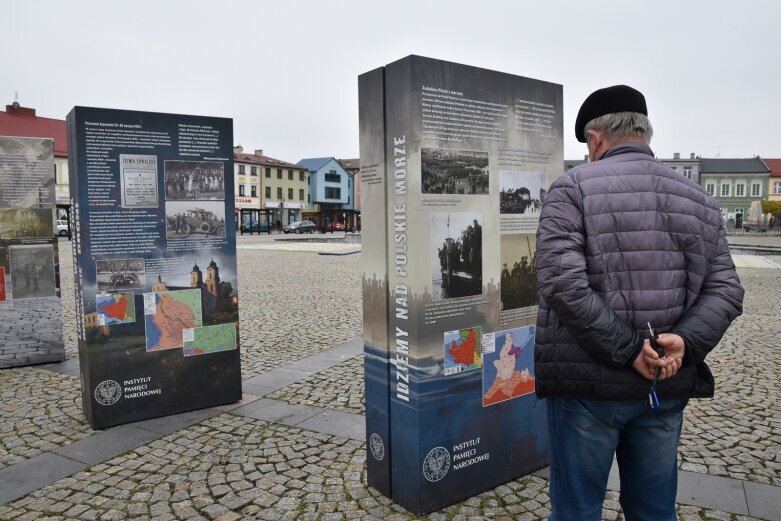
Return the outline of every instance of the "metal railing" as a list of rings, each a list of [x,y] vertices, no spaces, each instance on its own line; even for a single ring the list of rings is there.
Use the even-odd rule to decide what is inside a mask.
[[[768,220],[752,221],[742,221],[738,227],[736,221],[732,220],[726,222],[726,229],[727,235],[736,236],[781,236],[781,220],[775,219]]]

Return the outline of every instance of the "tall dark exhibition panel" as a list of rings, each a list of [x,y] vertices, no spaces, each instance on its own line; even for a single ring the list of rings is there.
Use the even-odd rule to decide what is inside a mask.
[[[0,136],[0,368],[49,362],[62,361],[65,357],[63,341],[57,231],[55,227],[55,187],[54,148],[52,139]]]
[[[73,234],[74,274],[83,408],[93,428],[100,428],[233,402],[241,398],[240,363],[238,329],[238,302],[231,119],[77,107],[67,117]]]
[[[363,227],[363,283],[368,483],[415,514],[430,512],[547,465],[548,440],[545,403],[536,398],[533,358],[537,306],[535,235],[542,199],[563,165],[561,85],[415,56],[411,56],[359,76],[359,89]]]

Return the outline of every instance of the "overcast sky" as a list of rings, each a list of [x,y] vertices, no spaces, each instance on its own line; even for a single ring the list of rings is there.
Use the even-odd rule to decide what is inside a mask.
[[[581,158],[587,150],[574,139],[573,122],[581,102],[594,89],[626,82],[645,94],[656,135],[652,145],[658,157],[695,153],[704,157],[781,157],[781,32],[781,1],[667,1],[642,2],[589,0],[505,1],[288,1],[118,0],[114,1],[0,0],[0,104],[10,104],[18,90],[20,104],[36,108],[40,116],[63,119],[74,105],[231,117],[234,121],[234,141],[248,149],[263,149],[266,155],[294,163],[308,156],[358,157],[357,75],[413,53],[563,84],[564,92],[565,159]]]

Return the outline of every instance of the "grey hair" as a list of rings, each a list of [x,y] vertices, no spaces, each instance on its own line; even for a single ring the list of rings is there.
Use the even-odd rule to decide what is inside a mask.
[[[596,130],[601,131],[605,138],[610,143],[616,143],[627,137],[642,138],[646,144],[650,144],[653,133],[653,128],[647,116],[637,112],[618,112],[603,115],[593,119],[587,123],[584,129],[584,133],[588,139],[588,130]]]

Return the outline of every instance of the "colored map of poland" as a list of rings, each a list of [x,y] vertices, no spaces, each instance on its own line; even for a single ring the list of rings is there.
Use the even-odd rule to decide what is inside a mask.
[[[444,364],[445,374],[448,375],[480,368],[482,364],[479,341],[478,343],[479,328],[470,328],[445,333],[445,360]]]
[[[521,345],[514,345],[511,334],[507,332],[504,336],[505,341],[497,356],[486,356],[486,365],[484,369],[484,387],[487,383],[491,383],[483,397],[483,405],[487,406],[534,392],[535,386],[534,377],[527,368],[518,369],[518,361],[525,348]],[[533,345],[533,337],[531,337],[531,345]],[[493,380],[489,375],[493,374]]]
[[[196,289],[145,294],[145,318],[147,351],[162,350],[183,347],[183,330],[197,327],[202,325],[201,307],[201,291]]]
[[[135,322],[135,306],[133,293],[115,293],[117,294],[99,295],[96,296],[96,306],[100,325],[107,325],[129,323]]]

